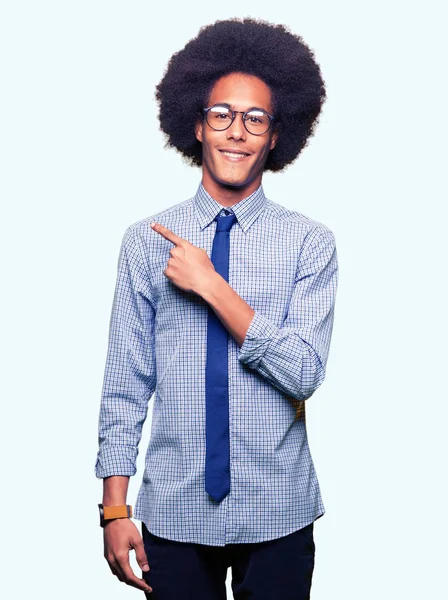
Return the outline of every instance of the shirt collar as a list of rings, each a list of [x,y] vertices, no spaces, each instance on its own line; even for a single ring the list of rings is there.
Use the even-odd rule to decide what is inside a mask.
[[[259,216],[265,208],[267,200],[261,184],[252,194],[236,203],[231,207],[227,207],[223,206],[215,200],[212,197],[205,189],[201,181],[194,197],[194,201],[196,213],[201,230],[208,226],[224,208],[234,213],[240,226],[245,233],[252,224]]]

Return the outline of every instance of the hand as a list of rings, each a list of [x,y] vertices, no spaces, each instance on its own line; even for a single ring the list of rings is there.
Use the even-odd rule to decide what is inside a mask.
[[[168,261],[168,265],[163,274],[180,288],[188,292],[196,292],[199,296],[204,288],[217,273],[212,262],[208,256],[205,249],[197,247],[186,240],[178,236],[167,228],[157,223],[152,223],[151,228],[176,246],[170,250],[171,257]]]
[[[130,565],[129,558],[129,550],[135,549],[137,563],[144,572],[150,569],[144,548],[143,540],[135,524],[129,518],[118,518],[106,523],[104,527],[104,555],[113,574],[117,576],[119,580],[129,585],[137,588],[146,592],[152,592],[152,588],[142,579],[136,577]]]

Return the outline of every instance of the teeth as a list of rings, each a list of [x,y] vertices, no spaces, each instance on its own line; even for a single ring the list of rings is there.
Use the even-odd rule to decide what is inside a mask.
[[[246,154],[240,153],[235,153],[224,151],[220,151],[225,155],[231,157],[238,158],[246,156]]]

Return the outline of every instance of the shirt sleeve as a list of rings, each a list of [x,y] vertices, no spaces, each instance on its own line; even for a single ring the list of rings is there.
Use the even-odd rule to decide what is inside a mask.
[[[101,399],[98,429],[98,437],[99,449],[95,466],[95,475],[99,478],[115,475],[130,476],[136,474],[136,460],[144,422],[146,418],[149,400],[154,392],[156,383],[156,372],[154,338],[155,313],[152,302],[150,281],[142,262],[135,231],[131,226],[126,231],[123,237],[118,260],[117,278],[109,326],[109,338]]]
[[[281,327],[277,326],[257,309],[248,329],[243,343],[238,352],[238,359],[251,368],[256,370],[271,384],[287,394],[299,400],[305,400],[311,396],[324,380],[333,326],[335,302],[338,283],[338,261],[334,235],[328,228],[316,227],[306,238],[300,256],[293,290],[287,315]]]

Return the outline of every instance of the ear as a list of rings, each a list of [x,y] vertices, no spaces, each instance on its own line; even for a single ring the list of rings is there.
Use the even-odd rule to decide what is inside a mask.
[[[198,119],[196,122],[195,127],[195,133],[196,139],[200,142],[202,142],[202,135],[203,125],[203,121],[202,119]]]
[[[270,150],[272,150],[276,145],[278,137],[278,132],[276,131],[274,131],[272,135],[272,136],[270,144]]]

